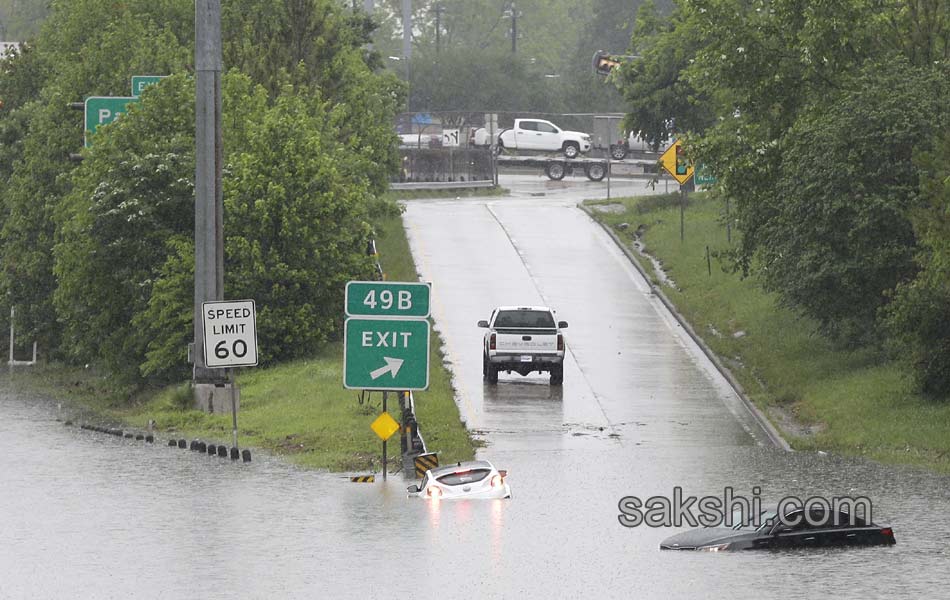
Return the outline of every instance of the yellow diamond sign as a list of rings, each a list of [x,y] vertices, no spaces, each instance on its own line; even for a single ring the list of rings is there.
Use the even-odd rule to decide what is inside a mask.
[[[686,183],[693,175],[694,171],[693,165],[687,161],[681,143],[678,139],[661,155],[660,162],[665,169],[682,185]]]
[[[374,420],[370,426],[380,439],[384,441],[388,440],[400,427],[398,423],[390,416],[388,412],[383,412],[379,417]]]

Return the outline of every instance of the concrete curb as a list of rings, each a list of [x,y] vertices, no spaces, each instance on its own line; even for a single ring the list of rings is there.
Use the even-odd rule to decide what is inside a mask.
[[[759,424],[765,433],[769,442],[775,447],[788,451],[792,451],[791,447],[780,432],[748,397],[740,383],[712,350],[678,311],[675,306],[666,296],[658,286],[654,285],[647,273],[636,259],[633,252],[609,226],[595,218],[593,212],[589,207],[579,203],[577,206],[583,211],[610,236],[650,287],[653,294],[657,297],[733,388],[749,412]]]

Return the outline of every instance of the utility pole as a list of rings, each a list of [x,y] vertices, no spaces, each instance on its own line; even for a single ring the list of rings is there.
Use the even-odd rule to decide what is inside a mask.
[[[408,62],[411,57],[412,19],[412,0],[402,0],[402,13],[403,35],[403,58]]]
[[[437,55],[440,51],[441,25],[441,15],[445,10],[444,6],[440,3],[436,3],[433,9],[431,9],[435,12],[436,18],[436,49]]]
[[[512,47],[512,52],[513,54],[517,52],[517,37],[518,39],[517,21],[519,14],[516,8],[515,2],[512,0],[510,7],[510,17],[512,21],[511,33]]]
[[[205,364],[202,304],[207,301],[223,300],[224,253],[223,226],[221,105],[222,48],[221,43],[221,0],[196,0],[196,44],[195,61],[196,83],[196,156],[195,189],[195,258],[193,376],[197,394],[198,386],[224,382],[220,369],[209,369]]]

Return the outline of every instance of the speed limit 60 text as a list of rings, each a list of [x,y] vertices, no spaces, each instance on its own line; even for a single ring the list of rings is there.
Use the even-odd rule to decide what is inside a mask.
[[[236,301],[210,302],[203,303],[202,309],[204,332],[204,347],[205,365],[210,368],[245,366],[257,365],[256,314],[253,300]]]

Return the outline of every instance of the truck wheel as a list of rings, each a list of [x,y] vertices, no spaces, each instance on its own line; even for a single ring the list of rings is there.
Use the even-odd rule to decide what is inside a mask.
[[[550,385],[558,386],[563,384],[563,364],[558,364],[560,365],[552,366],[550,373]]]
[[[545,167],[545,174],[552,180],[558,181],[563,179],[566,173],[566,168],[564,163],[554,161],[548,163]]]
[[[585,171],[588,178],[592,181],[598,182],[604,179],[607,171],[605,163],[594,163],[586,166]]]
[[[497,384],[498,380],[498,367],[490,362],[488,362],[486,366],[486,381],[490,384]]]
[[[566,157],[572,159],[577,157],[580,151],[579,146],[576,142],[565,142],[563,148],[563,152]]]
[[[627,144],[623,143],[618,143],[620,144],[615,144],[610,147],[610,154],[612,159],[617,160],[623,160],[626,156],[628,152]]]
[[[491,154],[496,157],[500,155],[504,148],[503,143],[499,140],[497,144],[491,147]]]

